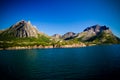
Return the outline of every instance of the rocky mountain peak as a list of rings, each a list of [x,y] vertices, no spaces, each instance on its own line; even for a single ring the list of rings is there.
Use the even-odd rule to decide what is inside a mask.
[[[51,37],[56,38],[60,38],[63,37],[59,34],[55,34]]]
[[[22,20],[18,22],[10,27],[9,29],[5,30],[3,34],[7,34],[6,33],[10,35],[11,36],[23,38],[21,37],[37,37],[39,32],[36,28],[36,27],[33,26],[30,22],[31,21],[26,22],[28,21]]]
[[[102,34],[103,33],[109,35],[113,35],[109,28],[110,27],[104,26],[106,25],[102,26],[98,25],[95,25],[88,27],[86,29],[85,28],[83,32],[79,33],[77,37],[80,38],[81,38],[82,42],[83,41],[89,40]]]
[[[75,37],[76,35],[76,33],[72,32],[68,32],[62,36],[64,40],[65,39],[66,41],[66,39]]]
[[[109,27],[104,26],[106,25],[102,26],[101,26],[97,24],[97,25],[92,26],[88,27],[85,29],[84,28],[84,33],[86,31],[96,33],[98,33],[104,30],[109,30]]]

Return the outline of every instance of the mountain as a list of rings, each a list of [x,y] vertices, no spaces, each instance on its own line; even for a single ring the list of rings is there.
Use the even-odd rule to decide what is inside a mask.
[[[74,38],[76,35],[76,33],[72,32],[68,32],[66,33],[61,37],[65,40],[68,40]]]
[[[63,37],[59,34],[55,34],[51,37],[58,39],[62,38]]]
[[[28,46],[26,47],[35,46],[44,46],[42,47],[49,45],[50,45],[51,41],[51,37],[50,37],[47,35],[43,33],[38,31],[36,27],[31,24],[29,20],[28,22],[23,20],[21,21],[20,21],[13,25],[9,28],[2,31],[0,31],[0,48],[17,47],[15,46],[23,47]]]
[[[82,31],[84,32],[76,33],[72,32],[68,32],[63,35],[62,36],[61,40],[62,39],[66,41],[71,41],[82,42],[86,42],[84,43],[88,42],[86,43],[90,42],[88,43],[101,44],[116,44],[120,43],[120,39],[112,33],[112,31],[108,28],[110,27],[108,27],[104,25],[105,26],[101,26],[97,24],[98,25],[95,25],[88,27],[87,28]],[[54,35],[54,38],[55,36],[58,40],[60,38],[59,35]]]
[[[120,39],[114,35],[110,29],[108,29],[110,28],[106,26],[94,25],[95,26],[87,27],[86,30],[85,28],[83,32],[79,33],[78,33],[76,38],[80,40],[80,41],[89,42],[94,42],[102,44],[103,43],[119,43],[120,41]]]
[[[67,46],[71,46],[71,45],[75,47],[76,46],[81,46],[85,45],[83,46],[89,45],[87,46],[91,45],[104,44],[120,44],[120,39],[114,35],[110,29],[108,28],[110,27],[104,26],[96,25],[88,27],[87,28],[83,30],[84,31],[80,33],[68,32],[63,35],[56,34],[51,37],[43,33],[38,31],[36,27],[31,24],[30,21],[26,21],[22,20],[18,22],[7,29],[3,30],[0,30],[0,48],[4,48],[5,49],[11,47],[17,47],[15,46],[21,47],[25,47],[25,46],[29,48],[29,47],[34,46],[40,47],[44,48],[46,46],[59,47],[63,46],[64,48],[65,44]]]
[[[3,31],[1,34],[5,36],[9,36],[7,35],[14,37],[18,37],[22,38],[27,37],[38,37],[39,32],[36,27],[31,24],[29,20],[28,22],[23,20],[19,22],[17,22],[17,23],[13,25],[9,28]]]
[[[81,38],[82,41],[87,41],[91,39],[92,37],[97,36],[104,31],[108,31],[110,34],[111,32],[108,27],[104,26],[94,25],[95,26],[87,27],[87,28],[82,31],[84,32],[79,33],[77,36],[77,38]]]

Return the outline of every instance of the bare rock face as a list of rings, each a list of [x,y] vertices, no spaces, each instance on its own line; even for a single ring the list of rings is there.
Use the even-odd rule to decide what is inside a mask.
[[[62,38],[62,36],[58,34],[55,34],[51,37],[58,39]]]
[[[93,37],[97,36],[103,32],[107,33],[112,35],[112,33],[109,29],[109,27],[97,25],[93,25],[95,26],[88,27],[85,29],[84,30],[84,31],[78,34],[77,37],[77,38],[81,38],[82,41],[84,41],[88,40]]]
[[[109,30],[109,27],[97,25],[93,25],[95,26],[87,27],[84,31],[84,32],[89,31],[87,32],[96,33],[96,34],[104,30]]]
[[[67,40],[75,37],[76,35],[76,33],[72,32],[68,32],[61,37],[66,40]]]
[[[11,36],[23,38],[24,37],[37,37],[39,32],[36,28],[36,27],[31,24],[29,20],[28,22],[23,20],[19,22],[18,22],[10,27],[10,28],[4,31],[3,34],[9,34]]]

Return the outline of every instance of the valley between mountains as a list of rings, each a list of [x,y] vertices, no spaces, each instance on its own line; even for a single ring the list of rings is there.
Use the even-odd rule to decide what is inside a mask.
[[[105,26],[95,25],[88,27],[81,32],[77,33],[72,32],[68,32],[63,35],[57,34],[52,35],[54,36],[49,36],[46,34],[42,32],[38,31],[38,29],[34,26],[32,25],[30,21],[21,20],[15,24],[14,24],[7,29],[3,30],[0,30],[0,48],[1,50],[6,49],[23,49],[40,48],[58,48],[75,47],[82,47],[95,45],[99,45],[114,44],[120,44],[120,38],[119,38],[113,34],[109,27]]]

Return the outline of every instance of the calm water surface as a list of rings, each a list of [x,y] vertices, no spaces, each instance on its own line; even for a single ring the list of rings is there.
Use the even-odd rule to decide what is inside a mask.
[[[22,50],[1,50],[0,53],[0,80],[43,80],[112,80],[120,80],[120,45],[110,45],[106,46],[98,46],[79,48],[67,48],[49,49],[40,49]]]

